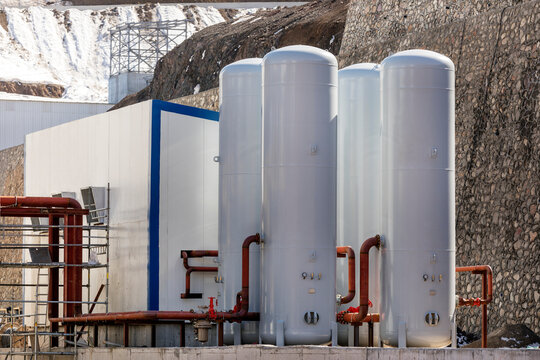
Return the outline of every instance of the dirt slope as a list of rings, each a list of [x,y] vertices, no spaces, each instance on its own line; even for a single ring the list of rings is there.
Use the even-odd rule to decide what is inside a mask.
[[[150,85],[136,94],[128,96],[119,103],[113,109],[150,99],[168,100],[210,89],[218,86],[220,70],[229,63],[248,57],[261,57],[273,49],[296,44],[304,44],[326,49],[337,55],[339,51],[347,14],[348,0],[322,0],[297,7],[259,11],[252,17],[243,21],[231,21],[209,27],[199,32],[170,52],[159,61],[154,72],[154,77]]]

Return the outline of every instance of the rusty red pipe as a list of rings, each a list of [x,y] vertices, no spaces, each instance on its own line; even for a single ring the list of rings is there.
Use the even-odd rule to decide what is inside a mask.
[[[194,313],[187,311],[140,311],[138,312],[126,312],[99,314],[88,314],[81,316],[58,318],[53,318],[49,319],[50,322],[55,323],[86,324],[122,322],[149,322],[161,320],[167,320],[190,321],[208,319],[208,313]],[[235,314],[231,312],[218,312],[217,314],[218,318],[229,320],[236,320]],[[248,313],[244,315],[243,320],[255,321],[259,319],[259,313]]]
[[[337,320],[339,321],[344,320],[345,314],[349,320],[345,322],[357,325],[362,323],[368,314],[369,306],[369,252],[372,247],[380,248],[380,236],[377,235],[364,241],[360,249],[360,291],[358,312],[349,313],[348,311],[344,311],[337,314]]]
[[[187,320],[191,321],[196,320],[209,319],[209,313],[196,313],[184,311],[141,311],[137,312],[128,312],[97,314],[89,314],[82,316],[59,318],[52,318],[48,320],[53,323],[75,323],[80,324],[87,323],[110,322],[145,321],[170,320]],[[245,239],[242,246],[242,290],[238,294],[240,308],[235,311],[227,312],[216,312],[216,319],[234,322],[239,321],[257,321],[261,318],[259,313],[249,312],[249,248],[252,243],[260,244],[260,234],[255,234]]]
[[[240,311],[236,313],[236,317],[240,318],[244,318],[248,314],[249,308],[249,248],[252,243],[261,244],[260,235],[257,233],[246,238],[242,245],[242,290],[238,294],[237,298],[240,297]]]
[[[368,314],[364,317],[360,323],[356,321],[357,317],[356,314],[358,313],[345,313],[343,316],[343,322],[348,323],[354,324],[358,324],[371,322],[376,323],[380,321],[380,315],[377,313],[372,314]]]
[[[64,230],[64,243],[67,245],[82,245],[82,215],[88,214],[88,210],[83,210],[79,202],[71,198],[39,197],[11,196],[0,196],[0,216],[25,217],[29,217],[34,216],[51,218],[52,213],[63,216],[67,225],[77,227],[69,227]],[[74,266],[67,266],[64,270],[64,299],[67,301],[82,301],[82,268]],[[68,246],[64,253],[64,261],[66,265],[82,264],[82,246]],[[65,304],[64,305],[64,314],[67,316],[73,316],[78,315],[82,312],[82,308],[80,304]],[[51,288],[58,281],[52,278],[49,284],[49,293],[56,294]],[[49,239],[49,242],[52,246],[57,239]],[[55,236],[55,232],[49,231],[49,236]],[[49,252],[54,251],[50,245]]]
[[[355,271],[356,273],[355,264],[355,254],[353,249],[349,246],[342,246],[336,248],[337,252],[337,257],[343,257],[348,256],[348,294],[340,299],[340,304],[346,304],[350,302],[354,299],[356,293],[355,286]]]
[[[183,259],[183,264],[186,270],[185,281],[185,292],[180,295],[182,299],[191,298],[202,298],[202,294],[198,293],[191,293],[190,284],[191,272],[218,272],[218,267],[200,266],[193,266],[189,265],[189,258],[214,257],[218,256],[218,250],[184,250],[180,253]]]
[[[79,202],[71,198],[43,197],[36,197],[14,196],[0,196],[0,206],[26,207],[35,208],[49,208],[53,207],[64,208],[83,209],[82,208]]]
[[[491,267],[488,265],[475,265],[477,266],[456,267],[456,272],[470,272],[473,274],[482,274],[482,298],[472,299],[467,299],[459,297],[459,301],[458,306],[482,306],[482,325],[481,344],[482,348],[487,348],[487,334],[488,330],[487,305],[492,301],[493,295],[493,273]]]

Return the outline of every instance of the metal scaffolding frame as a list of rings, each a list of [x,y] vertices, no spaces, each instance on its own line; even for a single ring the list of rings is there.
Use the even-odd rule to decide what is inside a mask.
[[[119,74],[128,72],[149,73],[153,72],[158,60],[175,47],[185,40],[188,36],[187,28],[188,24],[188,20],[175,20],[152,22],[136,22],[119,25],[110,30],[110,76],[114,76]]]
[[[0,355],[8,359],[14,358],[35,359],[43,355],[69,355],[76,356],[78,347],[87,346],[88,342],[80,340],[85,331],[76,327],[62,326],[55,330],[49,320],[48,304],[79,304],[87,313],[91,313],[96,305],[102,305],[108,313],[109,291],[109,211],[110,190],[108,186],[107,191],[107,208],[89,210],[102,219],[102,223],[87,225],[47,224],[49,225],[14,224],[6,223],[0,210],[0,251],[20,250],[27,253],[22,256],[20,262],[0,262],[0,272],[10,268],[31,269],[36,272],[35,279],[25,279],[24,275],[21,282],[0,282],[0,288],[21,289],[22,298],[15,298],[15,290],[11,290],[11,298],[0,298],[0,304],[7,307],[0,310]],[[86,293],[86,300],[78,301],[50,300],[49,274],[52,269],[58,269],[59,279],[64,279],[63,273],[70,267],[82,268],[83,274],[86,270],[86,280],[81,284]],[[64,263],[64,254],[71,245],[82,248],[83,258],[81,264]],[[58,247],[59,261],[46,261],[28,256],[32,250],[36,254],[41,250],[50,251],[52,247]],[[74,228],[82,228],[83,234],[82,245],[66,244],[64,235]],[[105,269],[105,281],[98,289],[93,289],[91,281],[92,269]],[[51,229],[55,229],[59,234],[59,244],[45,243]],[[34,289],[35,293],[31,300],[23,289]],[[25,239],[21,244],[12,239]],[[105,293],[102,300],[100,300],[103,289]],[[64,284],[59,283],[58,287],[63,288]],[[64,339],[61,345],[59,339]]]

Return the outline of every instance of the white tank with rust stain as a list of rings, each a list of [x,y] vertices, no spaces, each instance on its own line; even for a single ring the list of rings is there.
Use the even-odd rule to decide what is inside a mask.
[[[381,309],[381,321],[380,334],[383,344],[393,346],[403,346],[406,333],[406,345],[413,347],[445,347],[451,342],[451,318],[455,308],[455,157],[454,144],[455,71],[452,61],[441,54],[424,50],[410,50],[398,53],[385,59],[381,64],[382,138],[382,190]]]
[[[220,134],[219,171],[219,269],[218,280],[223,283],[218,298],[219,308],[225,311],[232,310],[236,303],[236,295],[242,288],[242,243],[246,237],[260,232],[262,192],[261,178],[262,94],[262,58],[252,58],[235,62],[223,68],[220,74],[220,109],[219,130]],[[250,248],[250,311],[259,312],[259,275],[260,271],[259,246],[253,244]],[[243,343],[258,342],[258,322],[242,322],[241,338]],[[234,344],[234,330],[239,331],[239,324],[224,323],[224,343]]]
[[[355,252],[357,265],[359,269],[359,250],[364,240],[381,232],[381,198],[380,171],[381,149],[380,92],[379,65],[371,63],[350,65],[338,72],[338,114],[337,209],[337,238],[338,246],[351,246]],[[369,309],[369,313],[379,313],[379,252],[374,248],[370,253],[369,298],[373,305]],[[348,272],[347,259],[337,259],[337,291],[344,296],[348,293]],[[339,324],[339,342],[343,345],[353,345],[353,327]],[[359,276],[356,272],[356,295],[350,303],[340,306],[339,311],[359,306]],[[359,331],[361,346],[368,346],[368,326],[361,326]],[[377,322],[374,326],[374,344],[378,344],[379,325]]]
[[[332,324],[335,320],[336,301],[335,297],[336,255],[335,221],[336,193],[337,61],[331,53],[312,47],[299,45],[286,47],[271,52],[263,58],[263,244],[262,250],[261,305],[260,334],[263,342],[280,345],[285,344],[320,344],[330,341]]]

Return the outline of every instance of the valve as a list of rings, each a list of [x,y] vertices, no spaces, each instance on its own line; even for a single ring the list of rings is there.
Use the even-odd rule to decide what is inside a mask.
[[[214,322],[217,318],[217,314],[214,307],[214,301],[215,297],[209,297],[210,302],[209,305],[208,311],[209,317],[210,320],[214,320]],[[216,301],[216,306],[217,304],[217,299]]]

